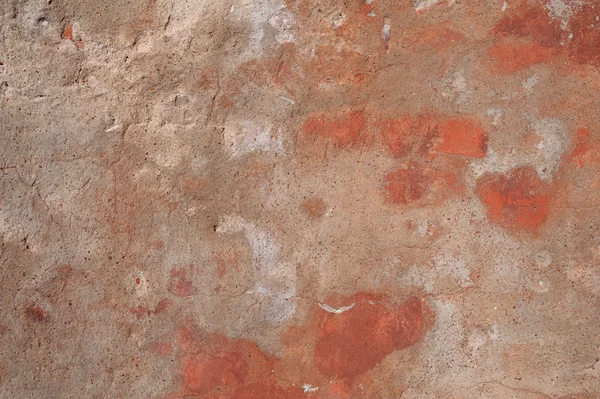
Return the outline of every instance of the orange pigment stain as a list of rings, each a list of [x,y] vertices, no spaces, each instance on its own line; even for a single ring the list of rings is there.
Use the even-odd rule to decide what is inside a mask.
[[[477,193],[486,206],[488,219],[494,223],[508,229],[533,232],[537,231],[547,220],[550,210],[550,196],[542,192],[547,188],[533,169],[524,167],[512,171],[504,175],[500,174],[486,175],[481,178],[477,185]]]
[[[488,55],[494,62],[494,68],[498,73],[509,74],[529,67],[536,64],[550,61],[556,52],[555,50],[536,43],[499,43],[489,49]]]
[[[486,132],[477,122],[467,119],[456,119],[447,121],[440,124],[439,133],[439,140],[433,149],[437,152],[477,158],[481,158],[485,156],[487,149],[487,143],[488,137]]]
[[[442,202],[461,190],[456,175],[452,172],[448,170],[444,170],[431,167],[423,163],[411,162],[405,165],[401,165],[396,169],[385,174],[384,179],[384,188],[386,199],[393,204],[408,204],[423,200],[429,200],[433,202]]]
[[[182,355],[181,374],[183,385],[183,392],[169,397],[188,397],[246,399],[286,399],[309,398],[302,389],[291,386],[281,386],[273,371],[279,360],[266,354],[255,344],[249,341],[238,339],[232,339],[220,334],[211,334],[200,337],[190,328],[183,328],[178,331]]]
[[[73,33],[73,29],[71,24],[66,24],[64,27],[64,29],[61,37],[63,38],[61,39],[73,41],[74,40]]]
[[[353,148],[367,146],[370,142],[369,138],[366,133],[367,122],[367,118],[364,111],[355,111],[344,114],[331,117],[323,114],[309,116],[305,121],[302,127],[302,136],[309,138],[324,138],[331,142],[338,148]]]
[[[315,358],[317,368],[325,376],[332,379],[338,378],[349,381],[378,365],[386,357],[395,351],[407,348],[417,343],[425,333],[427,307],[419,298],[411,298],[399,306],[385,297],[363,293],[359,293],[342,301],[344,305],[353,307],[339,314],[332,313],[319,309],[318,329],[316,333]]]

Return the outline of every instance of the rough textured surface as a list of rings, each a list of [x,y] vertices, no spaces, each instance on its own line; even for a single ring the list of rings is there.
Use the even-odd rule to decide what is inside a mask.
[[[217,398],[592,399],[600,396],[600,194],[600,2],[593,0],[115,0],[1,0],[0,5],[0,393],[0,398]]]

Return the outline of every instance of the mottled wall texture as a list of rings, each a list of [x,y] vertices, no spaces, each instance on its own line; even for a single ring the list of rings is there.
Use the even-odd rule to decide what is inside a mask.
[[[600,393],[600,0],[0,0],[0,399],[178,399],[598,399]]]

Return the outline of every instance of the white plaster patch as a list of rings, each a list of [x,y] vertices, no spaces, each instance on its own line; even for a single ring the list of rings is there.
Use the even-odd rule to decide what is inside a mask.
[[[548,280],[541,271],[534,270],[530,273],[527,279],[527,287],[531,290],[539,294],[542,294],[548,292],[550,288],[550,284]]]
[[[349,310],[353,308],[355,305],[354,303],[348,306],[343,306],[337,309],[334,308],[326,304],[320,303],[319,302],[319,307],[325,311],[330,313],[339,314],[340,314]]]
[[[226,124],[224,132],[224,145],[233,158],[239,157],[254,152],[272,152],[280,154],[285,154],[281,133],[279,129],[275,135],[273,127],[257,121],[246,120],[239,122],[234,122]]]
[[[231,11],[232,16],[237,17],[239,21],[243,21],[251,26],[251,31],[248,40],[247,47],[242,58],[257,58],[263,56],[263,46],[262,42],[265,35],[265,27],[267,24],[276,29],[275,39],[280,43],[289,41],[294,42],[294,36],[292,32],[293,20],[292,14],[287,9],[282,0],[236,0],[232,6]]]
[[[435,257],[432,263],[433,268],[420,268],[416,266],[410,267],[402,279],[403,284],[410,286],[421,287],[428,293],[432,293],[436,291],[436,286],[443,282],[442,278],[445,276],[449,277],[453,280],[462,288],[467,288],[473,285],[470,279],[470,271],[462,260],[453,257],[449,255]]]
[[[467,345],[469,349],[472,356],[483,346],[487,343],[488,339],[488,335],[482,330],[477,329],[470,333],[468,338]]]
[[[529,95],[533,93],[533,88],[535,87],[538,82],[538,77],[535,73],[534,75],[525,80],[522,84],[523,89],[526,95]]]
[[[516,286],[520,284],[521,271],[516,260],[509,256],[500,256],[500,259],[495,260],[493,263],[493,268],[494,274],[497,278],[502,284],[497,287],[505,292],[512,290]]]
[[[133,281],[128,281],[129,286],[132,282],[133,282],[134,286],[134,292],[138,297],[142,297],[147,295],[149,292],[149,287],[147,279],[143,271],[139,271],[135,276],[133,280]]]
[[[294,24],[294,19],[292,14],[287,8],[283,8],[273,15],[268,21],[269,25],[271,25],[276,31],[275,38],[279,44],[283,44],[281,43],[295,42],[296,38],[293,32]]]
[[[563,154],[569,147],[570,139],[567,127],[565,123],[557,119],[551,118],[547,118],[534,122],[531,127],[540,138],[540,142],[537,144],[535,154],[527,153],[515,152],[501,156],[489,146],[485,157],[479,160],[475,160],[471,162],[471,168],[476,178],[487,172],[494,173],[505,173],[512,169],[520,166],[529,165],[535,168],[540,178],[546,181],[551,181],[553,176],[559,165]]]
[[[432,233],[429,228],[430,227],[428,221],[426,220],[424,220],[420,222],[417,228],[418,234],[422,237],[430,236],[433,234]]]
[[[266,317],[269,321],[276,322],[290,318],[295,313],[296,307],[295,299],[296,291],[296,271],[294,265],[288,262],[282,262],[279,258],[279,249],[272,234],[237,216],[226,216],[217,227],[217,232],[227,234],[243,232],[251,247],[255,281],[255,288],[251,293],[268,297]]]
[[[553,260],[551,254],[547,251],[541,251],[535,254],[535,263],[537,267],[541,268],[545,268],[549,267]]]
[[[547,3],[546,8],[551,16],[561,20],[561,27],[564,31],[568,26],[568,24],[576,9],[582,5],[583,1],[581,0],[549,0]]]
[[[451,77],[442,80],[441,84],[441,88],[440,92],[443,97],[448,99],[453,100],[458,104],[462,104],[469,100],[472,94],[472,92],[469,88],[465,75],[464,70],[456,71]]]
[[[495,341],[499,339],[500,337],[500,330],[498,326],[494,324],[488,329],[487,333],[490,340]]]
[[[313,387],[309,384],[305,384],[302,386],[304,393],[315,392],[319,390],[319,387]]]
[[[408,286],[421,287],[428,293],[433,293],[435,289],[435,279],[436,277],[434,272],[430,270],[421,270],[415,266],[411,266],[403,277],[402,279],[402,283]]]
[[[568,149],[570,142],[570,138],[567,127],[562,121],[550,118],[546,118],[534,123],[533,128],[542,140],[536,147],[539,149],[541,161],[536,166],[538,173],[543,180],[551,180],[554,173],[557,169],[560,163],[563,153]]]
[[[434,376],[441,381],[443,385],[450,384],[447,388],[451,388],[454,384],[459,383],[467,370],[463,365],[469,363],[463,347],[465,340],[465,331],[463,325],[463,318],[455,305],[449,302],[434,300],[432,304],[436,315],[436,320],[429,339],[429,344],[430,350],[428,356],[428,364],[429,374]]]
[[[487,116],[492,118],[492,122],[491,122],[493,126],[497,126],[499,122],[499,120],[502,115],[502,110],[498,108],[488,108],[490,109],[486,110],[486,114]]]
[[[504,173],[519,165],[516,158],[513,154],[501,156],[490,147],[492,146],[489,146],[485,157],[479,160],[472,161],[470,165],[476,179],[485,173]]]
[[[470,270],[466,266],[465,262],[461,260],[454,257],[447,255],[435,257],[434,260],[434,265],[437,272],[448,275],[452,277],[457,281],[460,286],[464,288],[472,286],[472,282],[470,279]]]
[[[138,146],[138,147],[148,149],[148,157],[157,164],[164,168],[173,169],[179,166],[191,149],[190,145],[186,143],[181,132],[187,129],[178,125],[168,123],[160,126],[160,122],[157,117],[148,125],[138,124],[129,126],[125,135],[125,140]]]
[[[455,0],[413,0],[415,9],[417,13],[417,14],[421,14],[430,9],[434,7],[443,3],[445,3],[449,6],[453,5],[455,2]]]
[[[502,6],[501,11],[503,12],[507,11],[506,10],[509,6],[507,2],[505,1]]]
[[[200,156],[196,156],[190,160],[190,172],[195,175],[202,173],[205,169],[209,161],[208,158]]]
[[[346,14],[339,12],[337,12],[332,15],[331,19],[333,28],[336,29],[340,27],[345,23],[347,18]]]
[[[385,18],[384,20],[384,24],[382,30],[382,37],[385,42],[389,42],[391,33],[391,29],[390,20],[389,18]]]

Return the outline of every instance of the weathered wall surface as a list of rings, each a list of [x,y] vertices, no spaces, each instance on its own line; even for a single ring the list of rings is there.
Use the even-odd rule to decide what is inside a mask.
[[[324,398],[487,399],[596,398],[600,393],[599,299],[600,295],[600,3],[595,0],[321,0],[1,0],[0,17],[0,398]]]

